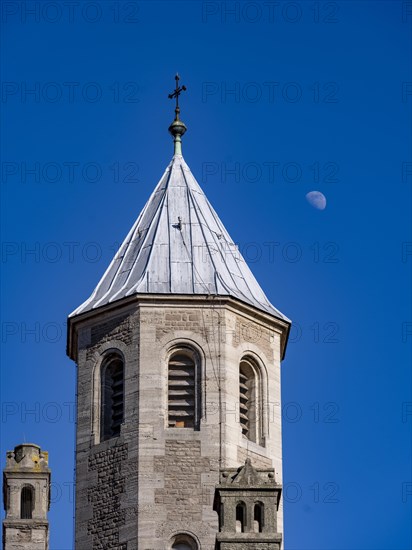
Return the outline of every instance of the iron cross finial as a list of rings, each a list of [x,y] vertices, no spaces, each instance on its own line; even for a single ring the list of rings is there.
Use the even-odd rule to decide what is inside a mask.
[[[177,73],[175,77],[176,85],[175,90],[167,96],[171,99],[176,98],[175,119],[169,127],[169,131],[174,139],[174,154],[178,156],[182,156],[181,142],[181,138],[187,129],[185,124],[181,121],[179,116],[180,112],[179,103],[179,95],[183,92],[181,91],[186,91],[186,86],[179,86],[179,82],[180,78]]]
[[[170,94],[168,94],[168,98],[172,99],[175,98],[176,100],[176,105],[175,112],[178,120],[179,111],[180,112],[178,100],[179,100],[179,95],[180,95],[182,91],[186,91],[186,86],[182,85],[180,88],[179,83],[180,78],[178,74],[176,74],[175,78],[176,82],[176,86],[174,91]]]

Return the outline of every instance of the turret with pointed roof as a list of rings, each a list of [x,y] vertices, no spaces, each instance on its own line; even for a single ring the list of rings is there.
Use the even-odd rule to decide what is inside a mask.
[[[229,234],[184,160],[181,151],[181,136],[186,132],[186,127],[179,117],[180,109],[177,102],[175,119],[168,129],[174,137],[175,154],[149,199],[90,298],[72,313],[71,317],[106,305],[126,297],[141,294],[158,294],[230,296],[289,323],[289,319],[270,303]],[[168,97],[178,97],[178,92],[186,87],[180,88],[176,84],[176,91]]]
[[[248,266],[181,155],[175,155],[154,191],[95,290],[89,299],[73,312],[72,316],[103,306],[123,298],[139,294],[213,295],[230,296],[285,321],[289,320],[270,303]]]
[[[282,514],[281,489],[282,469],[280,369],[291,321],[270,303],[182,157],[181,139],[187,128],[180,119],[179,96],[185,87],[177,85],[171,97],[176,99],[175,119],[168,128],[174,139],[174,156],[144,208],[90,298],[69,316],[68,354],[78,363],[76,445],[76,548],[129,550],[137,547],[161,550],[183,547],[193,549],[216,547],[225,550],[240,547],[279,549],[282,543]],[[212,505],[216,488],[220,491],[217,511],[223,511],[226,488],[221,480],[225,472],[237,472],[241,464],[245,464],[228,491],[243,491],[244,516],[239,527],[251,535],[239,536],[222,527]],[[273,501],[280,508],[266,511],[265,506]],[[259,472],[266,473],[267,480],[261,481]],[[252,546],[240,546],[250,540]]]

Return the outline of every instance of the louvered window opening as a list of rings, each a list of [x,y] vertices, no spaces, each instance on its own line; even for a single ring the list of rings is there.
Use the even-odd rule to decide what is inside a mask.
[[[196,382],[195,363],[192,358],[184,354],[174,354],[169,361],[168,378],[168,426],[179,428],[191,428],[195,427],[196,393]]]
[[[27,486],[22,488],[21,495],[21,519],[32,519],[32,515],[34,500],[34,492],[33,488]]]
[[[250,381],[246,375],[240,370],[239,375],[239,411],[242,434],[247,437],[250,429],[249,420],[250,413],[249,409],[250,401]]]
[[[120,435],[120,429],[123,421],[124,403],[124,368],[122,358],[115,358],[110,360],[103,372],[102,395],[102,427],[101,425],[102,440],[106,440]]]

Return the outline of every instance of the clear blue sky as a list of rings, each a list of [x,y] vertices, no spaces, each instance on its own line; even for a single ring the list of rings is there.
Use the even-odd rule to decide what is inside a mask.
[[[29,14],[21,2],[2,2],[2,268],[1,463],[3,468],[5,452],[26,439],[49,451],[53,480],[53,501],[50,514],[52,550],[72,549],[75,365],[65,356],[66,318],[90,294],[172,157],[172,141],[166,130],[173,117],[173,104],[166,96],[174,87],[174,74],[178,70],[187,89],[182,100],[182,118],[189,128],[182,149],[186,160],[273,304],[295,323],[282,371],[285,519],[286,550],[407,550],[412,546],[410,520],[412,498],[411,445],[412,406],[410,365],[411,321],[411,132],[411,2],[145,2],[36,2],[38,12]],[[327,208],[320,212],[306,202],[305,193],[319,189],[327,198]]]

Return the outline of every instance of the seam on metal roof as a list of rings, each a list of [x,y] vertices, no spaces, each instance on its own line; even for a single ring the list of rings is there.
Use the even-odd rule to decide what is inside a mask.
[[[90,297],[72,313],[71,317],[131,295],[141,293],[194,295],[198,294],[229,295],[283,320],[290,321],[270,303],[226,229],[182,157],[175,154],[134,224]],[[171,234],[174,229],[181,235]]]

